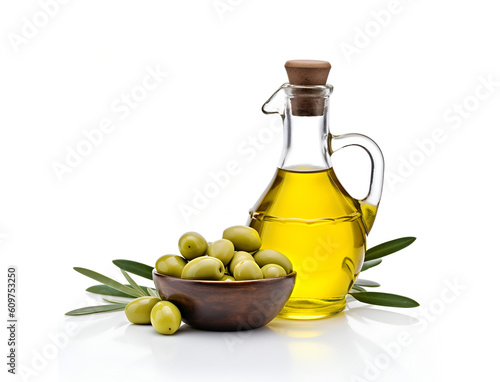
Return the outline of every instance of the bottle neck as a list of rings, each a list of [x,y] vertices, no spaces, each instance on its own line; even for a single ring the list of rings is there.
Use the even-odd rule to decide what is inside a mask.
[[[328,141],[329,137],[328,120],[328,98],[324,98],[324,107],[322,107],[320,113],[313,113],[318,115],[295,115],[298,114],[304,114],[295,112],[295,102],[287,96],[286,108],[284,114],[284,140],[283,149],[279,164],[279,168],[293,171],[315,171],[330,168],[331,166]]]

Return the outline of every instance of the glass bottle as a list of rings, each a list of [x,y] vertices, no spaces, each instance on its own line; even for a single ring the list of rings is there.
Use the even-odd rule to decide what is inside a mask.
[[[250,211],[248,225],[256,229],[261,235],[263,248],[278,250],[290,258],[297,273],[296,285],[288,302],[280,314],[281,318],[298,319],[315,319],[333,315],[345,309],[345,298],[359,273],[363,262],[366,246],[366,236],[372,228],[382,192],[384,164],[382,153],[376,144],[368,137],[358,134],[333,135],[329,132],[328,123],[329,97],[334,88],[326,82],[331,65],[326,61],[293,60],[285,64],[290,82],[283,84],[261,108],[265,114],[280,113],[284,123],[284,146],[275,176],[261,197]],[[372,163],[370,188],[367,196],[361,200],[353,199],[337,179],[331,163],[331,153],[351,145],[363,147],[369,155]],[[285,92],[285,108],[270,109],[277,93]]]

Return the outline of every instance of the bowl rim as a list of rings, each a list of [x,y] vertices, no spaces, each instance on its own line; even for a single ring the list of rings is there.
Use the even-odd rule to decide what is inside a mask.
[[[209,280],[204,280],[184,279],[168,275],[165,275],[157,272],[155,268],[152,272],[154,277],[155,276],[164,278],[169,279],[174,279],[180,282],[191,283],[207,284],[212,285],[232,285],[230,284],[240,285],[256,283],[260,283],[271,282],[274,280],[283,280],[289,278],[295,278],[297,272],[293,271],[289,274],[285,276],[272,278],[267,278],[252,280],[239,280],[231,281]]]

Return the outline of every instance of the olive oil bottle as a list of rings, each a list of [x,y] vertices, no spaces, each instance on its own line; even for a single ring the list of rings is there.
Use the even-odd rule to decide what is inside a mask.
[[[250,211],[249,225],[258,231],[262,239],[262,247],[278,250],[290,258],[297,273],[296,283],[290,299],[280,314],[282,318],[299,319],[315,319],[333,315],[345,309],[345,298],[360,271],[363,262],[366,245],[366,236],[373,225],[381,193],[383,180],[383,157],[377,145],[367,137],[356,134],[334,136],[329,133],[327,120],[329,96],[333,88],[325,83],[331,65],[323,61],[296,60],[285,63],[290,82],[283,85],[263,106],[264,113],[280,113],[284,121],[284,146],[279,166],[272,181],[256,204]],[[352,198],[338,180],[331,164],[331,154],[335,151],[351,145],[361,146],[369,153],[372,163],[371,185],[368,195],[363,201]],[[269,111],[268,106],[280,90],[285,92],[285,106],[283,110]]]

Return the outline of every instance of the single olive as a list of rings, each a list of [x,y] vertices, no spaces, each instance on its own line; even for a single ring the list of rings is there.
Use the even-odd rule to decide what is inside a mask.
[[[127,318],[131,323],[138,324],[150,324],[150,314],[153,308],[160,300],[159,298],[149,296],[145,296],[132,300],[134,301],[129,302],[125,308],[125,313]]]
[[[234,253],[234,246],[232,242],[223,238],[212,243],[208,248],[208,256],[214,257],[220,259],[226,266],[230,262],[233,257]]]
[[[188,263],[184,268],[182,272],[181,278],[185,279],[202,280],[219,280],[223,277],[224,273],[224,265],[220,259],[214,257],[204,256],[196,258]]]
[[[246,226],[234,226],[226,229],[223,233],[223,238],[231,241],[234,245],[236,251],[245,251],[250,252],[258,250],[262,244],[261,239],[258,232],[254,229],[250,227]]]
[[[253,261],[248,260],[244,260],[236,265],[234,272],[234,276],[235,280],[254,280],[263,278],[263,273],[257,264]]]
[[[287,274],[285,270],[282,266],[275,264],[266,264],[268,265],[264,265],[261,269],[263,273],[264,278],[274,278],[286,276],[286,274]]]
[[[279,265],[284,268],[286,274],[292,273],[293,267],[291,261],[287,257],[281,253],[277,251],[270,249],[263,249],[254,254],[254,258],[258,265],[262,267],[268,264],[274,264]]]
[[[242,251],[239,251],[235,253],[231,262],[229,265],[229,269],[230,273],[234,275],[234,270],[236,265],[240,262],[245,260],[254,261],[255,263],[253,256],[246,252]]]
[[[187,263],[185,259],[180,256],[174,255],[164,255],[158,259],[155,265],[156,271],[161,274],[167,275],[180,278],[182,273],[183,268],[185,267]]]
[[[235,278],[229,275],[225,274],[220,280],[221,281],[235,281]]]
[[[150,318],[152,326],[160,333],[170,335],[175,333],[179,328],[181,324],[181,314],[178,308],[172,303],[168,301],[160,301],[155,305],[151,311]]]
[[[194,232],[187,232],[181,236],[179,240],[178,245],[180,252],[187,260],[191,260],[198,257],[206,254],[208,248],[208,244],[204,237],[198,233]]]

